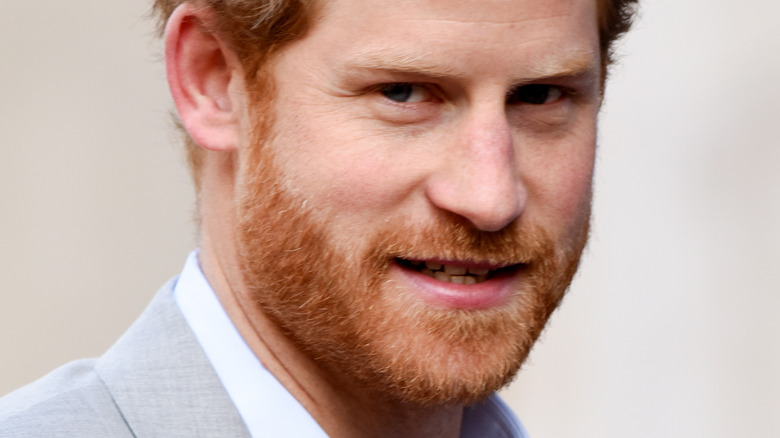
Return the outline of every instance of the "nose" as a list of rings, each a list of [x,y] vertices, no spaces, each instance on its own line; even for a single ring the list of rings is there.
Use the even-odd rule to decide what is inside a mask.
[[[485,231],[499,231],[520,216],[527,202],[527,191],[520,174],[517,161],[516,150],[510,126],[503,107],[492,111],[472,111],[470,117],[460,122],[460,127],[454,130],[456,138],[451,140],[453,147],[446,147],[447,155],[441,159],[442,164],[429,179],[426,188],[426,194],[431,203],[437,207],[455,214],[466,219],[476,228]]]

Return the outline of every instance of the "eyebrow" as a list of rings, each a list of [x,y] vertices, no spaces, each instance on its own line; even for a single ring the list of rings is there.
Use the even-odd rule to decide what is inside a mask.
[[[353,69],[374,70],[378,70],[396,73],[418,74],[433,77],[454,77],[465,76],[465,72],[450,66],[446,66],[430,61],[431,57],[424,54],[413,55],[406,53],[402,53],[390,51],[384,51],[380,52],[366,52],[358,54],[354,59],[347,62],[347,68]]]
[[[567,51],[559,51],[539,59],[534,59],[528,66],[529,77],[534,78],[547,78],[568,77],[585,76],[600,73],[599,56],[590,51],[581,49],[574,49]]]
[[[404,74],[417,75],[435,78],[446,77],[467,77],[467,72],[453,65],[444,65],[433,60],[433,56],[429,56],[424,52],[416,54],[405,53],[389,50],[385,51],[363,52],[346,62],[347,69],[372,70]],[[598,63],[599,57],[589,50],[583,49],[574,49],[565,51],[558,51],[532,61],[522,67],[523,73],[522,77],[516,78],[515,82],[522,83],[554,78],[598,76],[601,70]]]

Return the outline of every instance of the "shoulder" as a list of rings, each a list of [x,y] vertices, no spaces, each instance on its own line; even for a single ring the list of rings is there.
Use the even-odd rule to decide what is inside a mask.
[[[52,372],[43,378],[7,395],[0,399],[0,438],[21,437],[85,437],[106,436],[119,437],[132,436],[128,430],[108,391],[94,369],[95,360],[81,360],[66,365]]]

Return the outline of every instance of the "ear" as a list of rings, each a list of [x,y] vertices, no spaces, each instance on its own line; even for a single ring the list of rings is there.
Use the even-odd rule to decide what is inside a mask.
[[[240,112],[243,106],[238,93],[243,92],[243,78],[241,66],[237,58],[217,32],[210,31],[208,24],[213,20],[213,12],[207,8],[198,8],[189,3],[184,3],[173,12],[165,28],[165,55],[168,83],[181,121],[191,137],[200,146],[213,151],[226,151],[236,149],[240,138],[239,134]]]

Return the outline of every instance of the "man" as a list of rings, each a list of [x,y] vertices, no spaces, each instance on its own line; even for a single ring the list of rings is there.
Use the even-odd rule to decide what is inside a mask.
[[[178,278],[166,285],[134,326],[100,359],[73,363],[0,401],[0,436],[286,436],[383,437],[525,436],[525,431],[494,393],[512,379],[571,281],[587,238],[598,113],[612,41],[628,28],[633,1],[556,0],[436,1],[323,0],[275,1],[246,0],[156,1],[164,24],[168,80],[187,142],[199,203],[201,243]]]

